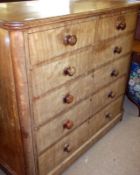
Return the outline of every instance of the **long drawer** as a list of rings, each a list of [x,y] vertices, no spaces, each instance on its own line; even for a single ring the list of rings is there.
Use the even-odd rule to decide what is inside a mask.
[[[55,57],[68,52],[71,51],[84,47],[88,45],[94,44],[95,36],[96,17],[93,18],[90,18],[86,20],[81,21],[73,22],[72,21],[70,25],[65,25],[61,27],[58,26],[60,26],[59,24],[56,28],[44,31],[37,32],[35,33],[29,34],[29,45],[30,61],[31,65],[34,65],[40,63],[44,61],[47,61]]]
[[[94,72],[88,75],[77,80],[72,83],[65,85],[59,89],[58,89],[43,97],[36,100],[35,99],[33,103],[34,117],[36,126],[42,125],[44,123],[60,113],[65,110],[66,110],[81,100],[98,90],[109,83],[115,80],[120,76],[128,72],[128,68],[129,60],[130,60],[129,56],[126,56],[116,61],[111,64],[109,64],[100,69],[98,69]],[[68,102],[64,101],[66,100],[68,96]],[[115,75],[111,75],[113,71]]]
[[[94,68],[95,63],[94,60],[94,55],[92,56],[93,55],[89,51],[79,52],[78,58],[76,54],[72,56],[68,59],[62,60],[57,61],[50,64],[46,64],[33,70],[31,73],[32,86],[33,92],[33,97],[35,98],[59,86],[71,81],[72,80],[81,75],[83,75],[89,71],[93,70]],[[127,63],[123,63],[123,62],[127,62],[124,56],[124,60],[121,61],[122,63],[123,64],[129,65]],[[114,69],[116,65],[118,70],[120,68],[118,67],[120,63],[119,64],[119,61],[117,66],[115,62],[114,65]],[[112,71],[112,69],[111,65],[109,65],[108,64],[107,69],[111,69],[110,71]],[[123,70],[120,69],[120,75]],[[111,73],[107,70],[106,69],[107,73]],[[95,75],[98,76],[95,78],[99,78],[99,76]],[[99,70],[104,70],[104,68]],[[125,65],[125,69],[127,68]],[[105,72],[104,77],[106,74]]]
[[[137,10],[133,12],[129,12],[129,11],[126,13],[118,14],[111,16],[113,15],[107,16],[102,16],[100,20],[99,19],[98,33],[98,37],[97,37],[99,41],[102,40],[103,40],[118,36],[118,35],[123,34],[126,32],[134,31],[134,30],[136,26],[137,14]]]
[[[121,97],[114,102],[103,110],[94,116],[85,123],[75,130],[70,134],[66,137],[65,137],[59,142],[46,151],[45,153],[40,156],[39,157],[39,167],[40,175],[45,175],[48,173],[65,159],[67,158],[80,146],[94,134],[110,121],[118,114],[122,111],[122,100],[123,98]]]
[[[122,78],[98,92],[87,99],[83,101],[77,105],[69,111],[62,115],[56,118],[52,121],[39,128],[38,132],[37,133],[37,146],[39,154],[41,152],[52,144],[59,140],[62,137],[71,131],[82,123],[95,113],[100,110],[106,105],[112,102],[119,96],[124,94],[125,89],[126,77],[122,77]],[[52,110],[53,112],[53,107]],[[48,139],[43,139],[46,138]]]

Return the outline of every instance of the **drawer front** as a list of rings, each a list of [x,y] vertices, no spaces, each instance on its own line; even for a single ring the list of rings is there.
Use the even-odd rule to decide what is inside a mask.
[[[123,110],[122,106],[123,104],[123,97],[120,97],[120,98],[116,100],[116,101],[109,105],[104,109],[100,112],[98,113],[89,120],[89,133],[90,137],[96,133],[98,129],[100,129],[101,128],[111,120]]]
[[[108,106],[102,111],[94,116],[88,121],[72,132],[72,133],[65,137],[59,142],[46,151],[45,153],[40,156],[39,157],[39,167],[40,175],[45,175],[48,173],[65,159],[67,158],[87,140],[102,127],[110,121],[118,114],[122,111],[122,97],[118,99],[110,105]]]
[[[75,24],[68,25],[61,27],[57,26],[59,27],[50,30],[29,34],[29,45],[30,59],[31,65],[34,65],[42,62],[47,61],[55,57],[70,51],[76,50],[76,49],[84,47],[91,44],[94,44],[95,37],[96,23],[96,18],[91,18],[91,19],[81,22],[77,21],[77,23]]]
[[[94,73],[94,88],[97,89],[98,89],[103,86],[109,83],[114,80],[118,77],[122,75],[123,74],[129,73],[128,72],[129,67],[130,63],[130,56],[126,56],[121,58],[116,61],[115,61],[111,64],[109,64],[100,69],[97,69]]]
[[[60,114],[62,111],[66,110],[78,102],[104,86],[111,82],[115,80],[120,76],[128,72],[128,67],[130,58],[127,56],[128,57],[123,57],[120,59],[111,64],[107,65],[100,69],[98,69],[93,73],[92,73],[87,76],[83,77],[76,81],[72,83],[65,85],[59,89],[56,90],[45,96],[34,101],[33,106],[35,123],[37,127],[38,126],[44,123],[52,118],[56,115]],[[63,100],[66,99],[67,95],[71,95],[71,102],[67,103]],[[111,76],[112,71],[114,71],[114,70],[118,71],[119,74],[116,76]]]
[[[107,62],[120,57],[123,55],[127,54],[125,53],[130,53],[132,49],[132,43],[134,34],[132,32],[131,34],[125,35],[117,38],[110,41],[104,41],[100,42],[100,44],[96,46],[95,47],[95,51],[96,55],[94,59],[94,68],[96,68],[102,65],[103,64],[107,63]]]
[[[37,133],[37,146],[39,154],[41,152],[52,144],[54,143],[62,137],[73,130],[74,128],[78,126],[86,120],[95,113],[103,108],[103,106],[104,106],[114,101],[118,96],[123,95],[124,91],[125,91],[126,77],[122,77],[114,83],[105,88],[98,92],[94,95],[83,101],[77,105],[69,111],[62,115],[56,118],[52,121],[41,127],[39,129]],[[47,138],[46,140],[43,138]]]
[[[126,32],[133,31],[135,29],[136,25],[137,15],[137,11],[134,11],[134,12],[118,15],[106,17],[102,17],[99,21],[98,36],[98,40],[103,40],[117,36]]]

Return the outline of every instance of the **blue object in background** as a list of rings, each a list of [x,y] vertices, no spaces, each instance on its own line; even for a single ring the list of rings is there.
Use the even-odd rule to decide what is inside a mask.
[[[130,76],[128,84],[128,94],[129,96],[132,100],[133,101],[138,105],[140,105],[140,64],[136,62],[132,62],[130,70]]]

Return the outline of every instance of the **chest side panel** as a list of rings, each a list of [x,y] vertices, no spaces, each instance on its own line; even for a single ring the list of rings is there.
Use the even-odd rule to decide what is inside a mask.
[[[16,103],[16,99],[14,81],[13,75],[11,58],[10,51],[10,43],[9,36],[8,32],[1,29],[0,30],[0,164],[14,174],[19,174],[23,175],[24,173],[24,169],[22,169],[23,159],[23,154],[20,133],[20,129],[19,125],[17,108]]]

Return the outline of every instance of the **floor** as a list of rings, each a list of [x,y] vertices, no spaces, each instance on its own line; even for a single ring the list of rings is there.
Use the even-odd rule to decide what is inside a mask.
[[[140,175],[140,118],[136,116],[138,112],[136,107],[129,101],[126,99],[124,104],[125,112],[123,121],[121,122],[117,125],[107,134],[82,156],[62,175]],[[0,175],[4,175],[1,171]]]

